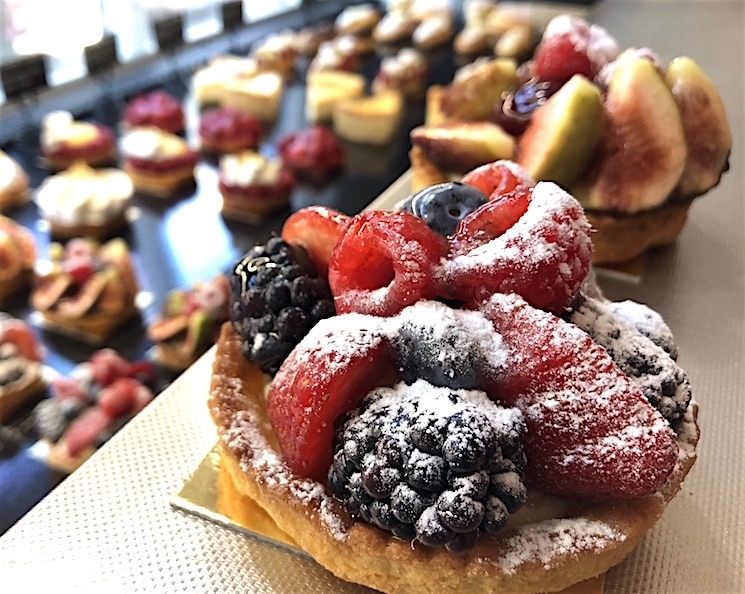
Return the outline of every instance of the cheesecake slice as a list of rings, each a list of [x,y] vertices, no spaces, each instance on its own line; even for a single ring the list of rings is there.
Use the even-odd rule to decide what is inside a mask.
[[[396,92],[387,92],[379,94],[342,101],[335,106],[333,114],[333,127],[338,136],[350,141],[366,144],[382,145],[390,141],[394,134],[401,115],[403,102],[401,95]]]
[[[271,121],[276,119],[281,102],[283,87],[283,79],[279,73],[272,71],[265,71],[248,78],[238,78],[230,81],[226,84],[223,105],[251,115],[262,121]]]
[[[306,118],[312,123],[331,120],[335,106],[342,101],[359,97],[364,93],[366,81],[361,75],[344,71],[332,70],[320,70],[308,74],[306,101]]]

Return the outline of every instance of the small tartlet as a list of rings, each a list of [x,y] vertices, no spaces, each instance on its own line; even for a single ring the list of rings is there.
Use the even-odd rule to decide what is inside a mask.
[[[136,96],[128,104],[123,114],[123,121],[125,128],[130,128],[144,126],[153,126],[170,133],[175,134],[183,132],[185,128],[185,120],[183,108],[179,100],[162,90],[158,90],[149,93]]]
[[[46,114],[43,119],[40,142],[41,146],[42,159],[49,169],[57,171],[70,167],[73,163],[81,161],[91,166],[99,166],[112,163],[115,158],[116,145],[113,132],[107,127],[100,124],[82,121],[75,121],[71,113],[64,111],[57,111]]]

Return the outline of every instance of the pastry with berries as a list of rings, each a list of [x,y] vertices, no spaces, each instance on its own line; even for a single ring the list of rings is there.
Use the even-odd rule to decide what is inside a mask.
[[[28,201],[28,176],[18,162],[0,149],[0,212],[5,212],[10,209],[22,205]]]
[[[292,73],[298,54],[295,44],[295,34],[290,31],[283,31],[269,36],[260,42],[251,52],[251,56],[256,62],[259,69],[260,70],[277,72],[286,77]]]
[[[154,359],[158,364],[175,371],[182,371],[188,367],[214,343],[221,324],[229,319],[229,285],[227,277],[221,273],[212,278],[198,282],[188,289],[172,289],[166,297],[159,316],[148,325],[147,334],[154,344]]]
[[[0,304],[4,305],[16,295],[28,288],[32,279],[37,255],[35,240],[30,230],[8,217],[0,215]]]
[[[278,148],[281,159],[294,173],[297,177],[317,181],[322,181],[333,175],[343,168],[345,159],[344,147],[334,133],[324,126],[317,124],[296,132],[289,133],[280,138]]]
[[[0,314],[0,422],[5,422],[15,412],[43,391],[46,383],[43,377],[42,359],[44,354],[42,348],[30,326],[22,320],[12,317],[7,314]]]
[[[40,145],[42,159],[49,169],[59,171],[68,168],[74,163],[80,161],[90,166],[98,166],[112,163],[115,158],[116,145],[113,132],[107,127],[101,124],[74,120],[71,113],[64,111],[55,111],[45,115],[42,122]]]
[[[383,58],[379,70],[372,81],[372,89],[375,94],[388,91],[396,91],[407,97],[416,97],[422,95],[428,72],[428,65],[422,54],[413,48],[403,48],[397,54]]]
[[[239,153],[224,156],[220,159],[218,188],[223,200],[221,212],[225,217],[255,222],[278,210],[287,207],[295,181],[293,173],[280,159],[267,157],[255,151],[243,151]]]
[[[217,153],[233,153],[248,149],[254,150],[258,147],[261,135],[261,126],[258,120],[252,116],[227,107],[208,109],[200,115],[198,131],[201,149],[206,152]]]
[[[360,69],[361,55],[366,52],[360,50],[355,39],[348,36],[341,36],[331,40],[323,42],[319,47],[317,52],[312,59],[308,67],[308,73],[313,73],[321,71],[334,71],[355,72]]]
[[[136,96],[129,103],[126,107],[123,114],[123,121],[125,128],[131,128],[151,126],[172,134],[179,134],[185,131],[185,120],[183,108],[180,101],[165,91],[157,90],[152,92]]]
[[[34,426],[41,441],[47,446],[45,461],[51,467],[68,474],[75,471],[132,418],[140,412],[153,400],[157,382],[157,375],[152,365],[145,361],[128,361],[113,349],[105,348],[94,352],[88,361],[76,365],[69,376],[58,376],[51,380],[49,397],[42,400],[35,408],[33,414]]]
[[[264,316],[265,296],[252,285],[253,272],[239,276],[240,298],[217,343],[209,404],[220,438],[221,464],[237,492],[256,501],[294,542],[337,577],[385,592],[555,592],[600,575],[630,554],[664,511],[695,461],[698,436],[697,409],[685,374],[672,356],[668,329],[652,322],[644,309],[609,303],[596,292],[584,296],[592,249],[589,225],[579,202],[553,182],[535,182],[515,164],[503,162],[471,172],[469,185],[450,187],[408,200],[395,212],[367,211],[351,218],[314,208],[298,211],[288,221],[283,249],[311,255],[327,273],[336,314],[297,329],[302,336],[286,355],[262,370],[256,354],[267,338],[250,332]],[[246,257],[249,272],[263,262],[271,271],[286,265],[264,251]]]
[[[195,184],[194,172],[199,154],[181,137],[152,126],[144,126],[129,130],[120,140],[120,150],[123,163],[122,168],[131,178],[135,191],[145,194],[166,198],[172,197],[185,188]]]
[[[39,317],[43,327],[96,344],[108,338],[116,329],[129,322],[138,312],[135,302],[138,286],[128,246],[122,238],[115,238],[101,244],[94,240],[77,238],[71,240],[65,245],[54,242],[49,247],[49,261],[38,262],[31,297],[31,304]]]

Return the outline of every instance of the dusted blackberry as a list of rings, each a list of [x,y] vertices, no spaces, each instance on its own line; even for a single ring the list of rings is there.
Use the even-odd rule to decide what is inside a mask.
[[[231,279],[231,321],[236,332],[241,336],[244,355],[259,366],[266,373],[274,375],[290,352],[319,320],[333,316],[335,312],[332,295],[326,280],[316,276],[315,269],[303,248],[289,244],[278,237],[272,237],[266,244],[253,247],[235,266]]]
[[[435,386],[420,378],[409,386],[403,382],[394,388],[378,388],[365,397],[358,408],[337,429],[334,459],[328,475],[328,486],[353,517],[364,520],[405,540],[417,540],[428,546],[445,546],[452,552],[461,552],[473,547],[480,533],[501,531],[510,515],[526,501],[526,491],[518,470],[524,466],[525,458],[519,439],[524,430],[523,417],[517,409],[503,409],[480,391],[458,390]]]

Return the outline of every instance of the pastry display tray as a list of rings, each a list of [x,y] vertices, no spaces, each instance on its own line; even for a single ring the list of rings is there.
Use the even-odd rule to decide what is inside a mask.
[[[714,81],[724,98],[736,140],[730,170],[718,188],[694,203],[687,226],[676,244],[648,255],[637,278],[601,271],[599,280],[608,298],[641,300],[660,312],[675,332],[682,367],[688,372],[700,410],[701,440],[698,450],[699,458],[680,492],[658,523],[629,558],[606,575],[604,594],[733,594],[745,591],[745,440],[743,436],[745,369],[745,220],[742,146],[745,136],[742,50],[745,30],[745,3],[733,0],[690,1],[634,0],[607,0],[592,7],[589,18],[608,27],[625,47],[651,45],[665,57],[686,54],[695,58]],[[357,593],[369,590],[338,580],[309,559],[209,519],[175,509],[170,503],[215,445],[216,435],[206,407],[213,349],[174,381],[150,406],[0,538],[0,573],[3,591],[42,591],[185,593],[219,592],[223,594]],[[385,209],[409,193],[408,175],[403,176],[371,205]]]

